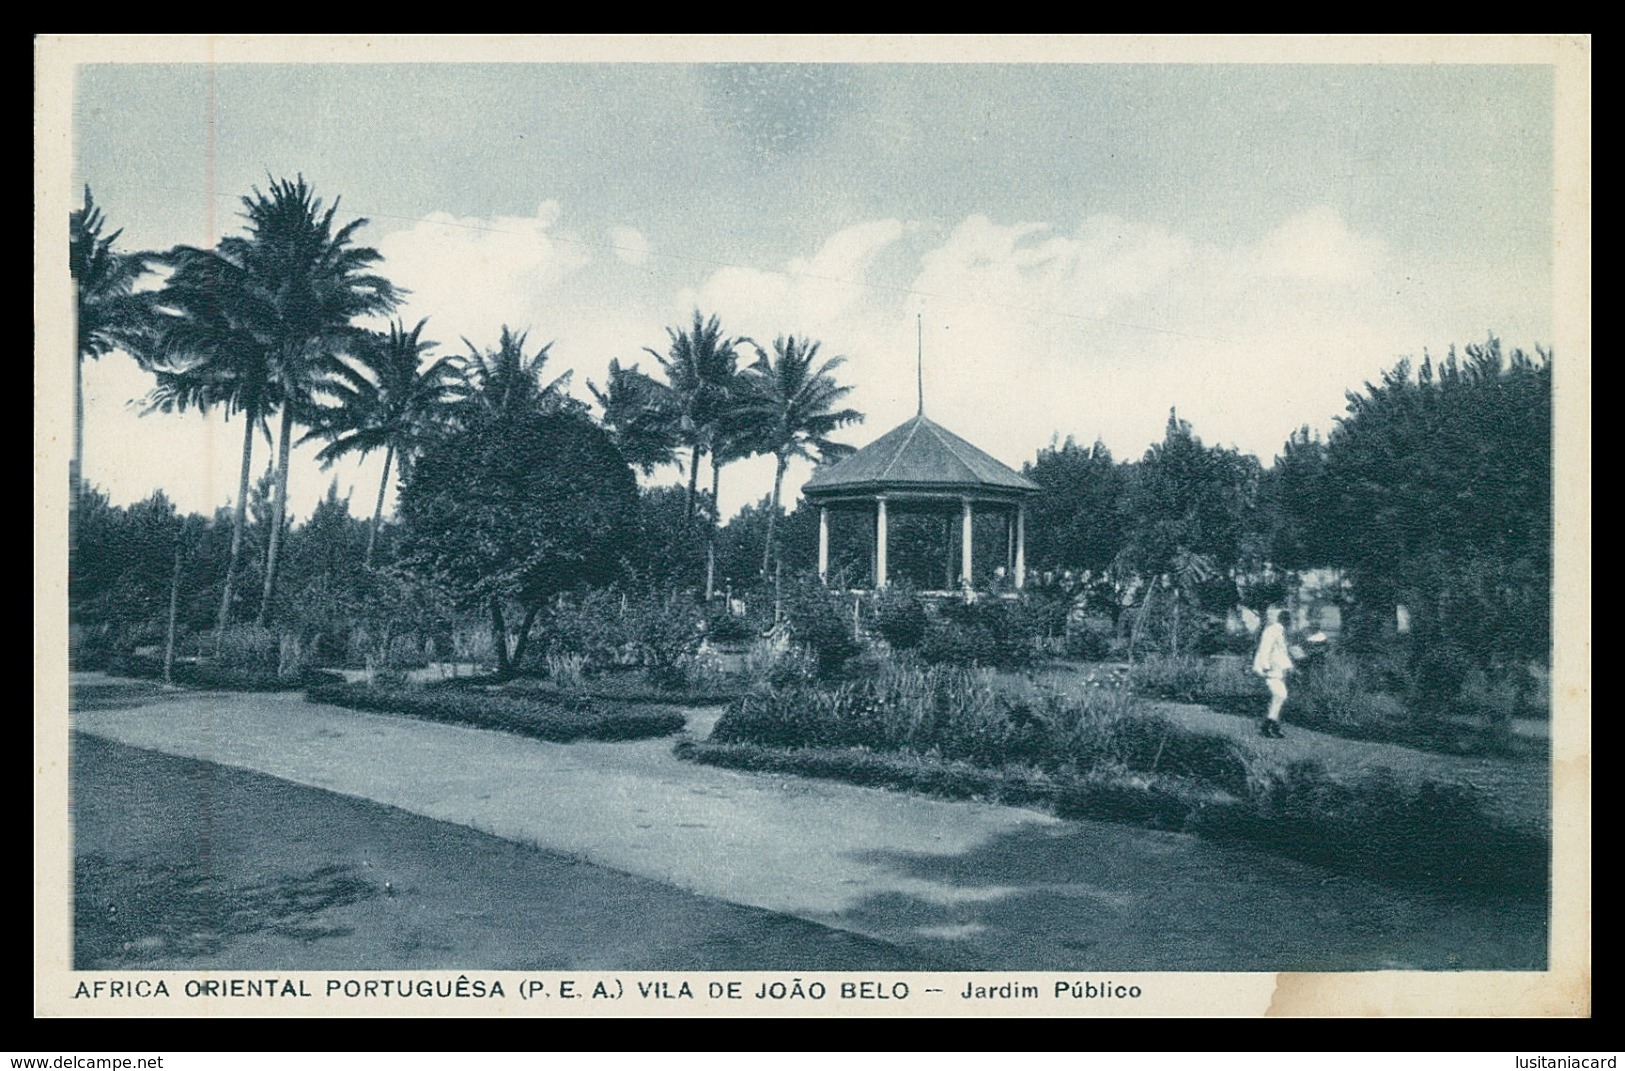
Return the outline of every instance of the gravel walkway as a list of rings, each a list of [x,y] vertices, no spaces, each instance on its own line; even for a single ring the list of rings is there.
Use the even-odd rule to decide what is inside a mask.
[[[1202,970],[1535,969],[1546,962],[1546,916],[1540,905],[1450,903],[1323,871],[1243,847],[1109,823],[1069,822],[1019,808],[937,800],[828,782],[729,771],[679,762],[668,740],[558,745],[496,733],[309,704],[299,695],[163,692],[150,685],[87,674],[74,676],[73,730],[137,747],[265,773],[283,780],[367,799],[705,895],[845,929],[973,969],[1090,970]]]

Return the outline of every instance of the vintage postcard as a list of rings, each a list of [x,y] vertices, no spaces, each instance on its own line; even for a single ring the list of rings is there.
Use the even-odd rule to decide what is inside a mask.
[[[1031,1016],[1590,1015],[1590,37],[1175,38],[55,36],[36,39],[35,1015]]]

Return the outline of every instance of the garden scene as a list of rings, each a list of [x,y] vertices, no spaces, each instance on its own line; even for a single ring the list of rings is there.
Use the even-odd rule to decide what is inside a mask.
[[[791,457],[811,458],[837,474],[863,415],[845,405],[847,360],[789,332],[764,348],[698,311],[635,365],[612,364],[590,407],[564,392],[572,372],[550,366],[548,346],[500,324],[495,344],[441,356],[420,323],[369,330],[360,318],[388,314],[399,300],[374,252],[298,178],[243,197],[245,231],[212,251],[124,252],[88,192],[71,225],[84,360],[122,349],[153,374],[148,409],[217,411],[245,427],[237,504],[210,517],[180,514],[161,493],[124,509],[76,482],[71,575],[74,671],[162,682],[166,689],[303,694],[307,702],[561,743],[678,738],[671,755],[683,762],[1037,809],[1063,819],[1117,822],[1255,847],[1341,873],[1457,898],[1540,902],[1548,889],[1547,716],[1550,358],[1480,342],[1350,391],[1348,411],[1327,439],[1294,432],[1271,463],[1205,443],[1173,412],[1162,441],[1131,462],[1069,439],[1040,448],[1025,466],[1019,549],[1000,566],[998,517],[900,517],[875,554],[876,520],[858,511],[835,537],[816,505],[783,501],[782,476]],[[309,519],[293,524],[284,505],[293,443],[318,442],[321,460],[381,451],[385,469],[370,519],[356,517],[334,487]],[[1251,735],[1266,700],[1251,658],[1268,607],[1287,608],[1301,643],[1286,724],[1327,736],[1330,746],[1283,748]],[[772,491],[731,518],[720,517],[715,492],[729,463],[757,454],[777,459]],[[257,433],[274,431],[278,459],[253,481]],[[637,477],[676,469],[687,481],[667,487]]]
[[[52,210],[74,308],[71,421],[45,476],[66,462],[67,819],[74,970],[1549,971],[1556,956],[1553,794],[1571,743],[1554,719],[1554,388],[1570,355],[1552,350],[1550,163],[1550,82],[1535,68],[1293,70],[1234,66],[794,64],[256,64],[75,67],[73,197]],[[1416,124],[1440,164],[1395,153]]]

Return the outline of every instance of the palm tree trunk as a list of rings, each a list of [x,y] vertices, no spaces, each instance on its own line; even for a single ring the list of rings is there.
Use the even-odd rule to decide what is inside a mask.
[[[395,448],[392,442],[387,448],[384,468],[364,557],[364,568],[370,568],[380,524],[383,507]]]
[[[245,429],[238,494],[234,511],[232,542],[228,559],[221,604],[217,620],[217,647],[220,635],[228,627],[235,575],[240,556],[245,525],[252,456],[254,421],[251,413],[244,411]]]
[[[1128,654],[1128,660],[1131,666],[1134,662],[1135,650],[1139,639],[1142,633],[1155,589],[1156,580],[1153,580],[1147,587],[1146,593],[1131,630]]]
[[[774,555],[776,523],[780,509],[782,482],[787,466],[788,456],[782,453],[778,455],[774,487],[768,519],[768,524],[762,571],[764,578],[768,575]]]
[[[691,452],[690,473],[685,512],[685,521],[692,521],[697,493],[698,465],[703,452],[700,444],[696,443],[693,447]]]
[[[711,512],[708,528],[705,591],[705,598],[708,603],[714,597],[716,537],[720,518],[719,495],[719,487],[721,464],[717,455],[713,452],[712,461],[712,471]]]
[[[70,461],[69,484],[70,496],[68,518],[68,543],[70,555],[78,555],[77,532],[82,503],[82,449],[83,427],[82,354],[75,354],[74,396],[74,419],[72,453]]]
[[[266,571],[262,598],[256,623],[261,627],[266,626],[274,594],[282,531],[286,516],[286,506],[293,423],[292,405],[285,403],[283,407],[283,416],[278,458],[278,475],[272,527],[269,537],[266,564]]]
[[[178,605],[184,547],[184,527],[177,533],[174,562],[169,598],[164,659],[163,664],[163,684],[173,685],[172,671],[173,667],[178,613]]]
[[[71,516],[76,515],[80,502],[82,482],[83,417],[82,354],[75,354],[73,448],[70,471]]]
[[[1174,593],[1171,641],[1172,657],[1177,659],[1179,655],[1180,623],[1180,604],[1182,600],[1182,590],[1176,586]]]

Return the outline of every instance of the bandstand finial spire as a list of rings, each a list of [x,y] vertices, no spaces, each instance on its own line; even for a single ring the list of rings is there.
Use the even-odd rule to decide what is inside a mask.
[[[918,406],[917,414],[923,416],[924,411],[923,398],[923,321],[922,314],[917,313],[917,384]]]

